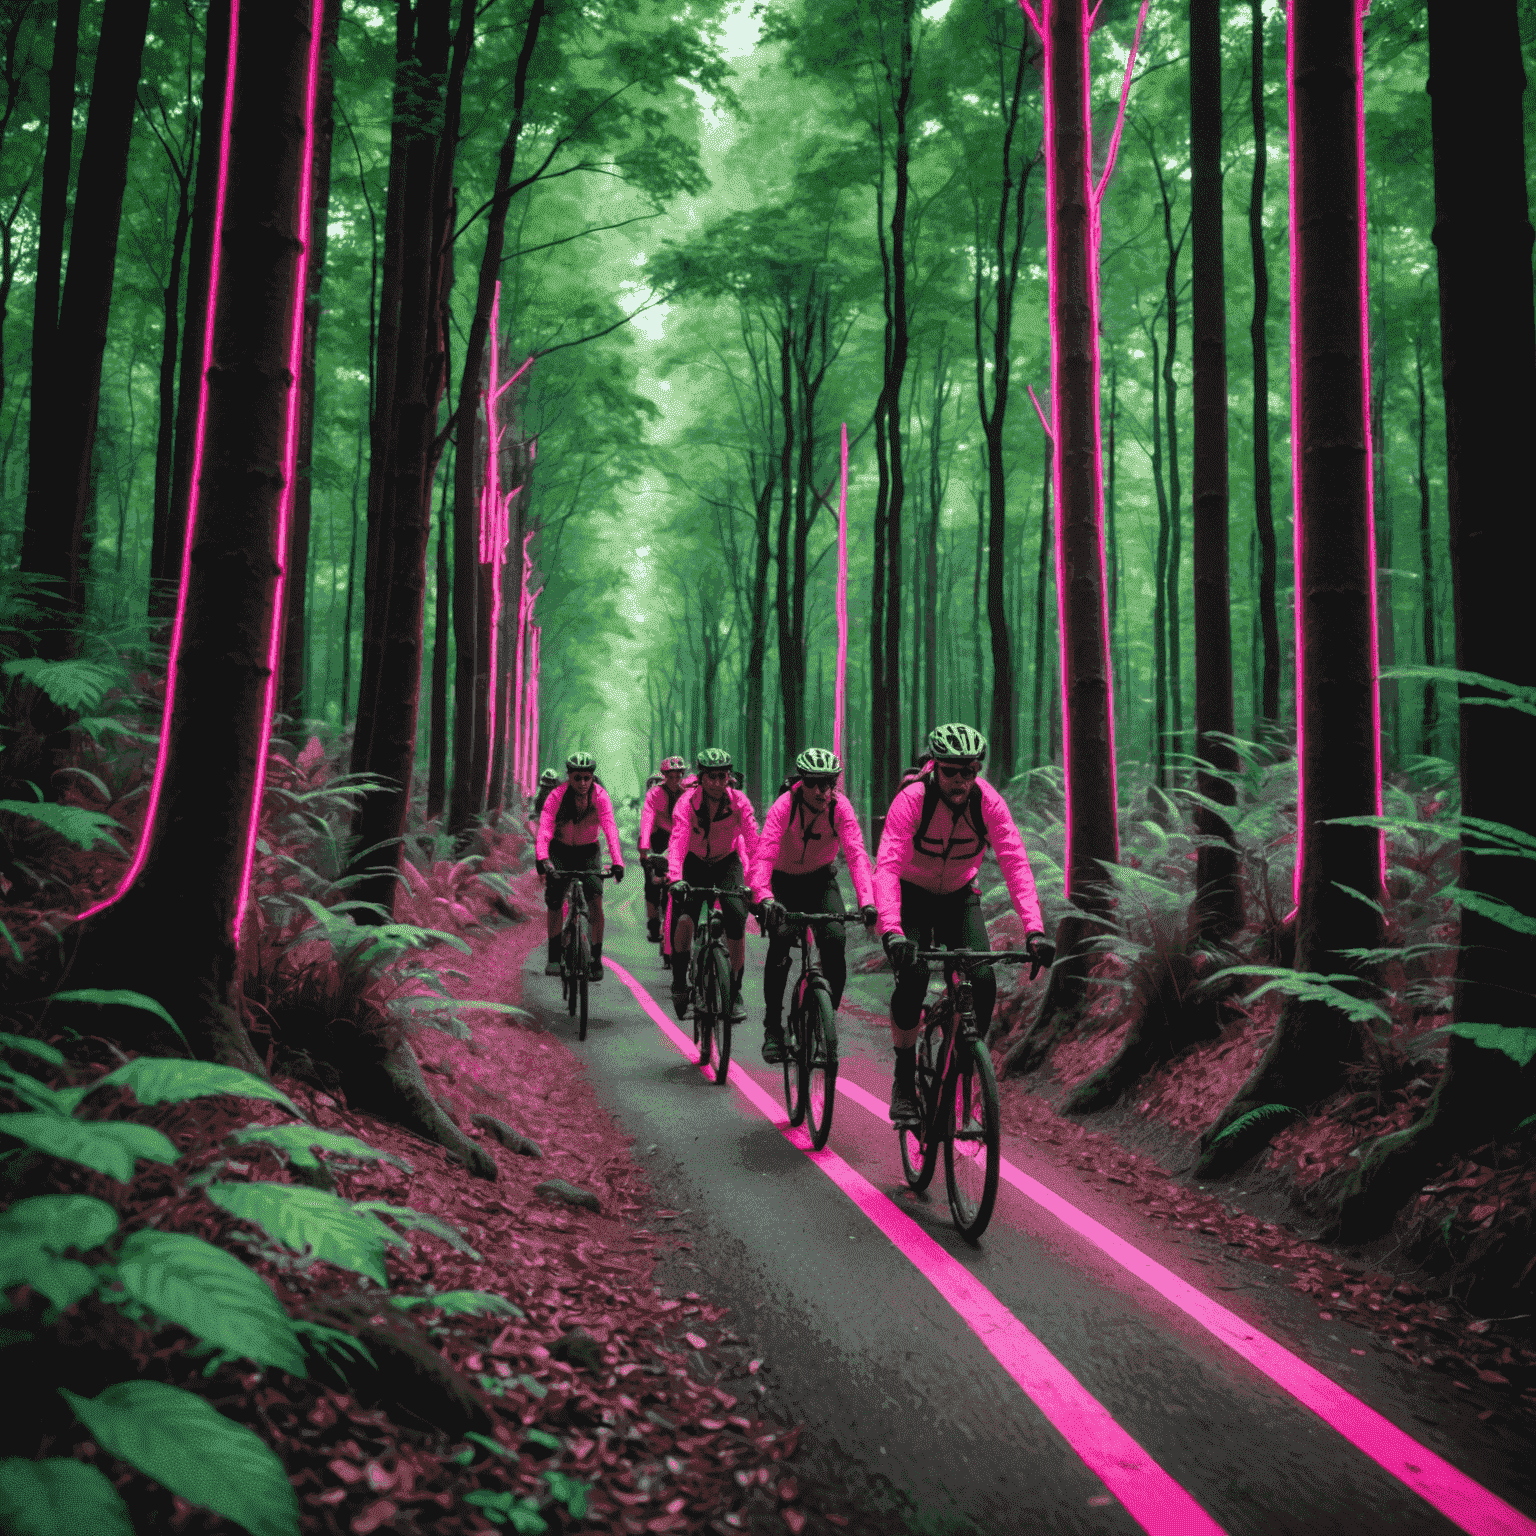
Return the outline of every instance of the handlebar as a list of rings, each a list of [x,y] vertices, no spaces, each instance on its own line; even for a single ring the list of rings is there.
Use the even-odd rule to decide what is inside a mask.
[[[981,951],[956,949],[920,950],[915,957],[922,962],[932,960],[956,965],[958,969],[968,970],[987,964],[997,963],[1016,964],[1034,964],[1034,957],[1026,950]]]
[[[786,924],[816,925],[821,924],[859,922],[863,919],[858,912],[826,913],[810,913],[786,911],[779,920]]]
[[[689,897],[702,896],[710,898],[750,897],[750,893],[744,888],[723,889],[706,887],[689,884]]]

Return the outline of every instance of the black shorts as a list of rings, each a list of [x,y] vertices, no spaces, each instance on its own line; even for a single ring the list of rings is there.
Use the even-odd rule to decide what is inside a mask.
[[[743,885],[743,874],[739,856],[733,853],[720,860],[707,862],[692,853],[685,857],[681,878],[690,885],[733,890]],[[723,924],[727,937],[734,940],[740,940],[745,934],[747,894],[743,892],[742,896],[720,899]],[[673,903],[673,932],[679,918],[684,914],[697,926],[705,897],[691,893],[679,912],[677,903]]]
[[[563,905],[567,888],[578,872],[594,872],[580,874],[589,905],[601,899],[602,881],[599,875],[598,844],[569,845],[553,841],[550,845],[549,857],[556,867],[557,873],[546,878],[545,887],[545,899],[547,910],[558,911]]]

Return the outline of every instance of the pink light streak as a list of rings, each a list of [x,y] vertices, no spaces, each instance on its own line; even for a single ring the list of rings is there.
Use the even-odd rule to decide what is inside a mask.
[[[167,677],[156,763],[146,803],[145,814],[134,856],[114,893],[78,915],[79,921],[92,916],[120,900],[135,882],[147,859],[168,765],[168,746],[186,612],[187,593],[198,510],[208,402],[208,375],[212,357],[218,281],[221,267],[222,233],[227,196],[237,49],[239,36],[240,0],[230,0],[230,20],[220,124],[220,144],[203,334],[203,368],[200,376],[186,520],[177,599],[169,648]],[[243,916],[244,886],[242,882],[240,911]]]
[[[295,497],[306,294],[311,244],[311,200],[315,131],[315,109],[319,69],[324,0],[312,0],[305,100],[305,135],[298,199],[298,236],[300,248],[295,270],[292,318],[290,322],[289,379],[283,467],[284,486],[279,503],[274,555],[278,571],[272,601],[266,684],[252,803],[249,815],[245,851],[233,933],[238,943],[249,898],[250,875],[254,864],[272,721],[278,682],[287,571],[288,531]]]
[[[523,543],[514,670],[513,734],[512,749],[514,782],[523,794],[529,793],[524,760],[525,733],[523,727],[524,669],[526,629],[529,615],[528,582],[532,567],[527,547],[534,533],[531,529],[525,536]]]
[[[840,445],[840,492],[838,532],[838,568],[836,594],[836,614],[838,638],[835,689],[833,753],[841,759],[842,753],[846,698],[846,673],[848,642],[847,582],[848,578],[847,521],[848,453],[847,423],[841,424]]]
[[[528,775],[531,783],[535,774],[538,755],[540,720],[538,706],[541,626],[533,626],[531,630],[531,658],[529,689]]]

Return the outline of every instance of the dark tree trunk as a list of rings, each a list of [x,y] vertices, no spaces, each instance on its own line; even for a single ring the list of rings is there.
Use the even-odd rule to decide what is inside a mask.
[[[1511,557],[1531,522],[1533,494],[1522,459],[1536,405],[1536,327],[1530,275],[1533,238],[1525,180],[1522,103],[1524,76],[1516,5],[1508,0],[1485,6],[1474,29],[1448,0],[1429,0],[1429,43],[1442,361],[1448,447],[1447,478],[1457,668],[1536,688],[1536,655],[1529,643],[1526,562]],[[1536,1067],[1516,1068],[1507,1054],[1453,1036],[1449,1069],[1424,1115],[1413,1127],[1369,1145],[1341,1190],[1339,1230],[1350,1241],[1379,1232],[1446,1157],[1508,1133],[1530,1111]],[[1463,681],[1459,711],[1463,816],[1503,824],[1517,837],[1536,835],[1536,822],[1526,777],[1510,768],[1536,756],[1536,717],[1517,709],[1488,707],[1499,694]],[[1464,907],[1455,984],[1455,1020],[1525,1031],[1530,1026],[1536,938]],[[1532,905],[1526,864],[1475,838],[1463,846],[1460,885],[1516,909],[1528,926]]]
[[[229,149],[229,195],[224,211],[199,498],[175,685],[164,747],[164,779],[144,830],[145,860],[123,896],[84,923],[73,972],[78,982],[139,990],[163,1003],[195,1053],[261,1072],[243,1022],[238,946],[249,893],[249,860],[267,747],[269,650],[278,621],[278,533],[286,485],[283,473],[251,473],[251,465],[286,467],[291,338],[301,318],[302,253],[296,188],[302,187],[311,0],[267,0],[259,25],[241,28]],[[148,1014],[124,1011],[117,1023],[134,1045],[177,1053],[182,1046]],[[165,964],[164,934],[178,934],[178,964]]]
[[[1419,495],[1419,548],[1421,568],[1423,663],[1428,668],[1436,667],[1438,654],[1433,544],[1431,536],[1431,501],[1426,461],[1427,409],[1421,341],[1415,338],[1415,365],[1418,405],[1417,428],[1417,480]],[[1436,754],[1439,714],[1437,684],[1433,676],[1424,680],[1420,751],[1425,757]]]
[[[364,427],[360,422],[358,434],[358,446],[351,506],[350,532],[345,601],[342,631],[342,667],[340,717],[342,728],[347,726],[351,704],[352,636],[357,563],[359,518],[358,506],[362,477],[364,445]]]
[[[53,342],[54,356],[69,363],[45,371],[46,391],[40,395],[34,379],[30,414],[38,435],[32,439],[21,569],[53,579],[69,613],[77,613],[83,605],[87,559],[84,541],[93,484],[91,468],[111,294],[131,132],[149,12],[149,0],[109,0],[104,9],[71,228],[70,254]],[[66,632],[49,631],[43,648],[62,655]]]
[[[1371,398],[1370,421],[1373,450],[1373,521],[1377,575],[1377,643],[1379,674],[1391,673],[1396,667],[1395,630],[1392,587],[1393,531],[1389,481],[1386,472],[1385,398],[1387,370],[1384,331],[1385,318],[1378,303],[1377,322],[1371,350]],[[1383,772],[1393,772],[1399,760],[1399,687],[1395,676],[1381,676],[1378,682]]]
[[[793,452],[795,435],[795,416],[792,367],[794,316],[793,300],[786,299],[780,319],[780,408],[782,419],[782,439],[780,451],[780,504],[776,535],[776,570],[775,599],[783,749],[787,763],[799,752],[798,701],[800,696],[799,665],[791,617],[791,572],[790,537],[794,490]]]
[[[1221,109],[1220,0],[1190,0],[1190,64],[1193,410],[1193,558],[1196,683],[1197,787],[1207,800],[1223,807],[1235,806],[1238,759],[1227,737],[1234,732],[1228,533],[1229,494],[1221,154]],[[1196,828],[1211,841],[1198,849],[1196,874],[1198,923],[1202,934],[1220,939],[1242,927],[1242,908],[1235,837],[1227,817],[1203,804],[1196,811]]]
[[[1038,561],[1035,588],[1034,643],[1032,691],[1032,766],[1038,767],[1053,760],[1053,754],[1047,738],[1048,726],[1047,689],[1055,685],[1049,680],[1047,663],[1048,601],[1053,541],[1051,492],[1053,465],[1053,443],[1047,432],[1043,437],[1041,519]]]
[[[1172,201],[1156,151],[1152,157],[1162,197],[1164,230],[1168,259],[1165,271],[1164,317],[1166,324],[1166,345],[1161,364],[1164,395],[1164,424],[1167,438],[1168,516],[1169,537],[1165,581],[1166,594],[1168,717],[1167,755],[1171,766],[1169,773],[1182,772],[1183,728],[1181,642],[1182,518],[1180,465],[1178,448],[1177,381],[1174,369],[1178,335],[1178,264],[1184,237],[1175,242],[1172,227]]]
[[[200,110],[201,135],[194,189],[176,403],[171,480],[164,540],[152,548],[149,612],[152,623],[165,634],[174,613],[184,551],[187,513],[191,494],[198,411],[205,360],[213,229],[215,220],[230,35],[230,0],[210,0],[206,18],[205,57]]]
[[[1298,626],[1298,905],[1295,967],[1300,972],[1334,974],[1363,971],[1346,951],[1380,944],[1380,832],[1335,821],[1380,813],[1371,522],[1365,274],[1362,263],[1363,206],[1361,29],[1356,10],[1321,0],[1292,0],[1288,15],[1288,67],[1292,86],[1291,171],[1292,286]],[[1361,1031],[1343,1014],[1320,1003],[1290,1000],[1260,1063],[1202,1137],[1204,1171],[1242,1160],[1270,1138],[1276,1125],[1268,1119],[1216,1147],[1214,1138],[1240,1117],[1266,1103],[1308,1108],[1338,1088],[1345,1066],[1362,1053]]]
[[[1255,524],[1260,552],[1258,606],[1263,652],[1260,716],[1270,733],[1278,728],[1281,654],[1276,606],[1277,560],[1273,510],[1268,402],[1269,384],[1267,329],[1269,290],[1267,250],[1264,237],[1263,215],[1267,157],[1267,126],[1264,99],[1264,20],[1261,0],[1251,0],[1251,108],[1255,150],[1248,214],[1254,298],[1250,326],[1253,384],[1252,424]]]
[[[1153,759],[1155,784],[1164,790],[1169,786],[1168,757],[1169,750],[1167,614],[1167,582],[1170,524],[1162,461],[1162,430],[1160,392],[1160,345],[1155,335],[1152,339],[1152,467],[1159,519],[1154,573],[1153,627],[1154,669],[1154,730]]]
[[[449,556],[448,488],[452,480],[452,463],[445,475],[439,510],[435,581],[435,626],[431,680],[432,686],[429,743],[429,771],[426,815],[429,820],[441,815],[446,801],[447,787],[448,661],[451,634],[450,619],[452,584]]]
[[[454,559],[459,578],[454,588],[453,627],[456,647],[453,774],[448,823],[451,832],[463,834],[482,804],[485,759],[479,748],[486,726],[488,697],[477,664],[479,586],[470,574],[478,570],[478,512],[480,484],[479,419],[482,382],[490,333],[491,314],[504,250],[506,220],[512,192],[518,144],[523,124],[529,71],[545,11],[545,0],[532,0],[514,73],[512,112],[500,152],[477,283],[476,304],[467,337],[455,416]],[[479,761],[482,775],[477,780],[472,764]]]
[[[982,717],[982,701],[984,682],[984,665],[981,638],[981,593],[983,582],[985,555],[986,510],[983,490],[977,490],[977,537],[973,572],[971,628],[972,634],[972,681],[973,707],[972,718],[979,721]]]
[[[334,129],[334,75],[332,65],[340,19],[340,0],[325,0],[321,45],[320,74],[317,82],[314,131],[314,161],[311,176],[311,253],[308,267],[298,424],[298,456],[288,552],[279,712],[289,718],[296,739],[302,735],[303,712],[318,716],[319,710],[305,697],[306,641],[306,610],[309,582],[308,558],[312,508],[312,472],[316,386],[316,353],[327,242],[331,158]]]
[[[762,756],[764,713],[764,676],[767,630],[768,586],[770,559],[769,529],[775,484],[771,474],[756,497],[754,521],[754,558],[749,613],[749,640],[745,671],[745,692],[746,780],[748,796],[758,805],[764,804],[764,781]]]
[[[156,584],[174,576],[174,560],[180,549],[173,549],[172,489],[174,466],[174,435],[177,412],[176,380],[180,341],[181,291],[186,245],[192,221],[194,168],[200,122],[197,114],[191,114],[186,162],[171,161],[172,172],[177,181],[178,200],[167,283],[162,295],[163,308],[161,358],[159,375],[157,436],[152,511],[149,616],[152,622],[160,618],[156,599],[164,593]]]
[[[54,407],[60,299],[65,229],[67,223],[81,0],[58,0],[49,81],[49,114],[44,156],[34,288],[28,451],[29,470],[28,513],[24,528],[21,562],[22,570],[43,570],[42,560],[58,558],[46,526],[35,526],[30,504],[33,478],[41,480],[42,467],[47,461],[57,424],[50,415]],[[38,520],[53,515],[41,499],[44,487],[39,483]],[[65,590],[57,587],[52,595],[55,602],[66,601]]]
[[[889,487],[885,415],[881,404],[877,402],[875,417],[877,480],[874,518],[870,620],[870,730],[868,764],[873,843],[877,844],[894,786],[888,782],[886,768],[889,721],[888,692],[897,682],[887,677],[883,625],[884,610],[887,599],[887,510]]]

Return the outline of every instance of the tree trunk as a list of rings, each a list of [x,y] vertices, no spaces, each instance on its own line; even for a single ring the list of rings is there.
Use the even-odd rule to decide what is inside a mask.
[[[791,525],[794,491],[793,453],[795,434],[795,416],[792,367],[794,314],[793,300],[786,299],[780,320],[780,403],[782,435],[780,454],[780,504],[776,535],[775,607],[780,695],[785,762],[791,762],[800,749],[798,724],[799,666],[791,615]]]
[[[1373,451],[1373,519],[1377,576],[1377,613],[1379,673],[1389,673],[1397,666],[1392,585],[1393,531],[1389,483],[1386,472],[1385,435],[1386,351],[1383,331],[1386,320],[1378,305],[1378,323],[1372,345],[1370,421]],[[1378,678],[1383,770],[1393,772],[1399,760],[1399,686],[1395,677]]]
[[[1190,0],[1190,64],[1193,412],[1193,558],[1196,683],[1197,787],[1206,800],[1227,808],[1235,805],[1239,759],[1226,737],[1235,731],[1230,614],[1228,441],[1221,160],[1221,108],[1220,0]],[[1201,803],[1196,809],[1196,828],[1211,841],[1198,849],[1196,875],[1198,924],[1202,935],[1221,939],[1243,925],[1235,835],[1226,816]]]
[[[1293,357],[1298,709],[1298,898],[1296,970],[1307,973],[1361,973],[1365,967],[1345,951],[1380,945],[1381,843],[1375,828],[1335,824],[1338,818],[1371,817],[1380,811],[1369,412],[1364,248],[1362,36],[1357,11],[1323,0],[1293,0],[1288,13],[1288,68],[1291,87],[1291,188]],[[1246,1158],[1273,1135],[1275,1120],[1267,1119],[1216,1145],[1221,1131],[1267,1103],[1307,1108],[1338,1088],[1345,1066],[1363,1052],[1360,1030],[1343,1014],[1320,1003],[1292,998],[1258,1066],[1202,1137],[1201,1170],[1207,1173]]]
[[[1032,688],[1032,766],[1036,768],[1052,761],[1053,756],[1046,738],[1048,712],[1044,706],[1048,686],[1047,667],[1047,597],[1050,579],[1050,552],[1053,546],[1051,491],[1053,468],[1052,440],[1048,432],[1043,439],[1041,524],[1035,594],[1034,648]]]
[[[429,769],[426,815],[429,821],[441,815],[446,801],[447,783],[448,661],[451,637],[450,620],[452,585],[449,557],[448,491],[453,472],[451,463],[444,480],[439,510],[435,581],[435,627],[431,681],[432,685],[429,737]]]
[[[453,775],[448,826],[456,835],[464,833],[482,803],[485,757],[478,752],[487,716],[487,702],[477,665],[479,587],[472,574],[478,569],[480,455],[477,446],[482,380],[491,325],[491,315],[504,250],[506,222],[525,107],[528,75],[546,7],[545,0],[532,0],[514,73],[512,112],[498,161],[476,289],[476,303],[465,345],[455,423],[457,449],[454,486],[454,559],[459,578],[454,588],[453,625],[456,648]],[[472,769],[478,760],[480,777]]]
[[[1160,395],[1160,349],[1155,334],[1152,339],[1152,468],[1159,516],[1154,575],[1153,621],[1154,673],[1154,734],[1153,753],[1154,781],[1161,790],[1169,787],[1168,756],[1169,751],[1167,611],[1168,559],[1170,536],[1170,518],[1162,465],[1162,429]]]
[[[983,581],[985,554],[984,538],[986,527],[984,491],[977,490],[977,537],[973,572],[971,628],[972,638],[972,685],[973,707],[972,718],[979,721],[982,717],[982,701],[984,682],[984,665],[981,641],[981,592]]]
[[[1168,261],[1165,270],[1165,298],[1166,346],[1161,363],[1164,391],[1164,423],[1167,437],[1168,517],[1169,536],[1166,576],[1167,662],[1168,704],[1169,711],[1167,747],[1170,775],[1182,771],[1183,727],[1181,642],[1182,520],[1180,463],[1178,449],[1177,382],[1174,370],[1178,333],[1178,265],[1182,239],[1175,243],[1172,231],[1172,201],[1164,181],[1161,165],[1154,156],[1162,200]]]
[[[869,796],[873,844],[877,846],[893,787],[887,780],[887,734],[889,727],[888,690],[896,681],[887,678],[883,623],[887,594],[887,508],[889,488],[885,414],[879,401],[875,410],[877,481],[874,517],[870,619],[870,731],[868,756]]]
[[[1269,380],[1267,338],[1269,282],[1263,218],[1267,155],[1266,115],[1264,101],[1264,20],[1261,0],[1251,0],[1251,109],[1255,149],[1248,213],[1254,299],[1250,324],[1253,384],[1252,424],[1255,525],[1261,554],[1258,594],[1259,621],[1263,644],[1263,660],[1260,717],[1271,733],[1278,729],[1281,655],[1276,605],[1277,559],[1273,515],[1269,414],[1268,409]]]
[[[308,557],[312,509],[312,471],[316,385],[316,354],[327,243],[331,157],[334,129],[334,74],[332,65],[340,19],[340,0],[325,0],[321,45],[321,68],[317,84],[314,131],[314,158],[311,183],[311,251],[308,270],[299,408],[297,468],[288,552],[279,712],[289,718],[296,742],[303,736],[303,712],[316,717],[321,712],[305,696],[306,614],[309,580]]]
[[[1429,44],[1442,362],[1448,450],[1447,478],[1457,668],[1499,678],[1523,690],[1536,687],[1536,659],[1528,640],[1528,595],[1524,561],[1510,557],[1531,520],[1533,493],[1522,460],[1536,405],[1536,326],[1530,276],[1532,237],[1525,178],[1522,103],[1524,77],[1516,5],[1506,0],[1485,7],[1474,30],[1447,0],[1429,0]],[[1516,1069],[1506,1053],[1452,1037],[1449,1069],[1418,1123],[1369,1145],[1340,1189],[1338,1230],[1347,1242],[1376,1234],[1448,1156],[1500,1136],[1530,1112],[1536,1068]],[[1523,913],[1524,932],[1463,907],[1454,1002],[1456,1021],[1521,1031],[1530,1028],[1536,943],[1530,932],[1531,894],[1527,866],[1475,838],[1463,846],[1460,885]],[[1509,765],[1530,762],[1536,749],[1536,716],[1483,702],[1503,695],[1463,682],[1460,712],[1462,815],[1505,825],[1516,838],[1536,833],[1528,783]]]
[[[1438,655],[1433,546],[1431,536],[1431,503],[1426,461],[1427,413],[1421,340],[1415,338],[1415,367],[1418,403],[1417,474],[1420,507],[1419,534],[1421,573],[1423,663],[1428,668],[1436,667]],[[1425,678],[1421,729],[1420,752],[1426,756],[1436,755],[1439,712],[1436,680]]]
[[[764,803],[763,761],[764,675],[767,631],[768,577],[770,562],[769,526],[775,484],[771,474],[756,497],[754,525],[754,557],[749,616],[750,636],[745,672],[745,695],[746,779],[748,797],[758,806]]]
[[[69,366],[46,369],[44,394],[33,384],[31,416],[37,436],[32,439],[21,569],[53,580],[69,613],[78,613],[84,603],[85,561],[84,535],[93,483],[91,465],[129,147],[149,11],[149,0],[108,0],[103,15],[71,227],[70,253],[53,344],[55,359],[69,359]],[[62,629],[45,631],[44,650],[63,655],[69,637]]]

